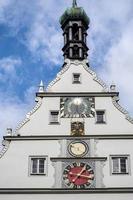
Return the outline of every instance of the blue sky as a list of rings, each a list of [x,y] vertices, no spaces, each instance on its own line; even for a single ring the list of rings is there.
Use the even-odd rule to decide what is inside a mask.
[[[63,59],[61,50],[63,43],[62,31],[59,22],[59,18],[63,13],[66,8],[71,6],[72,0],[0,0],[0,111],[1,109],[0,118],[1,129],[0,136],[4,135],[7,127],[15,128],[16,124],[23,119],[25,115],[34,105],[35,93],[38,89],[39,83],[42,79],[46,87],[60,69],[63,63]],[[133,116],[133,105],[132,101],[133,91],[132,85],[133,85],[133,36],[133,0],[78,0],[78,5],[83,6],[91,21],[89,32],[88,30],[88,45],[90,49],[89,56],[89,61],[91,66],[109,86],[114,81],[120,94],[121,104],[128,110],[131,116]]]

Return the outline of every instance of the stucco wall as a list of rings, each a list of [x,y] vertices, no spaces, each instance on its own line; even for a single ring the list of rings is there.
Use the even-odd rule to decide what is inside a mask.
[[[133,198],[133,194],[60,194],[46,195],[42,194],[38,195],[28,194],[30,195],[0,195],[0,199],[3,200],[34,200],[69,200],[89,200],[87,199],[94,200],[125,200],[132,200]]]

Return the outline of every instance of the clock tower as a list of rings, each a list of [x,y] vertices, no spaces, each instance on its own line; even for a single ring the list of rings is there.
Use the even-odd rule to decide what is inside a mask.
[[[60,20],[61,27],[63,31],[64,42],[64,46],[62,50],[63,50],[64,54],[64,58],[74,59],[78,59],[81,60],[86,59],[88,54],[87,53],[88,49],[87,44],[87,31],[89,24],[89,19],[83,8],[77,6],[77,2],[75,1],[73,1],[73,3],[72,7],[67,9],[61,17]]]
[[[133,120],[128,113],[119,103],[119,92],[116,91],[116,86],[112,85],[109,87],[103,82],[91,68],[88,62],[87,32],[90,21],[84,9],[78,6],[76,0],[73,0],[72,6],[66,10],[59,20],[63,31],[64,43],[63,51],[64,55],[64,62],[63,66],[54,79],[49,84],[46,89],[41,81],[38,92],[36,94],[36,106],[28,113],[23,121],[19,123],[15,130],[8,129],[3,141],[3,148],[0,154],[0,199],[5,200],[37,200],[65,200],[69,199],[86,200],[90,199],[93,200],[122,200],[133,199],[133,150],[132,146],[133,142]]]

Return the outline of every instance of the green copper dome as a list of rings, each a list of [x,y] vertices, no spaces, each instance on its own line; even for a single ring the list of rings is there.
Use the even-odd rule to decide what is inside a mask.
[[[61,17],[60,20],[60,24],[62,25],[68,20],[78,20],[76,19],[80,20],[79,19],[83,20],[86,24],[88,26],[90,21],[89,18],[82,7],[73,6],[73,7],[67,9]]]

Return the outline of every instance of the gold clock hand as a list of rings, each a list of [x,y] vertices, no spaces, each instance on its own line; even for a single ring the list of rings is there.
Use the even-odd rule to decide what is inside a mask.
[[[75,179],[73,179],[73,183],[74,182],[78,179],[77,178],[81,176],[81,175],[84,171],[86,167],[87,166],[84,166],[81,171],[81,172],[76,175]]]
[[[94,177],[94,175],[88,175],[90,176],[86,175],[82,175],[81,173],[80,177],[84,177],[89,179]],[[77,175],[78,177],[78,174],[71,172],[70,171],[70,175]]]

